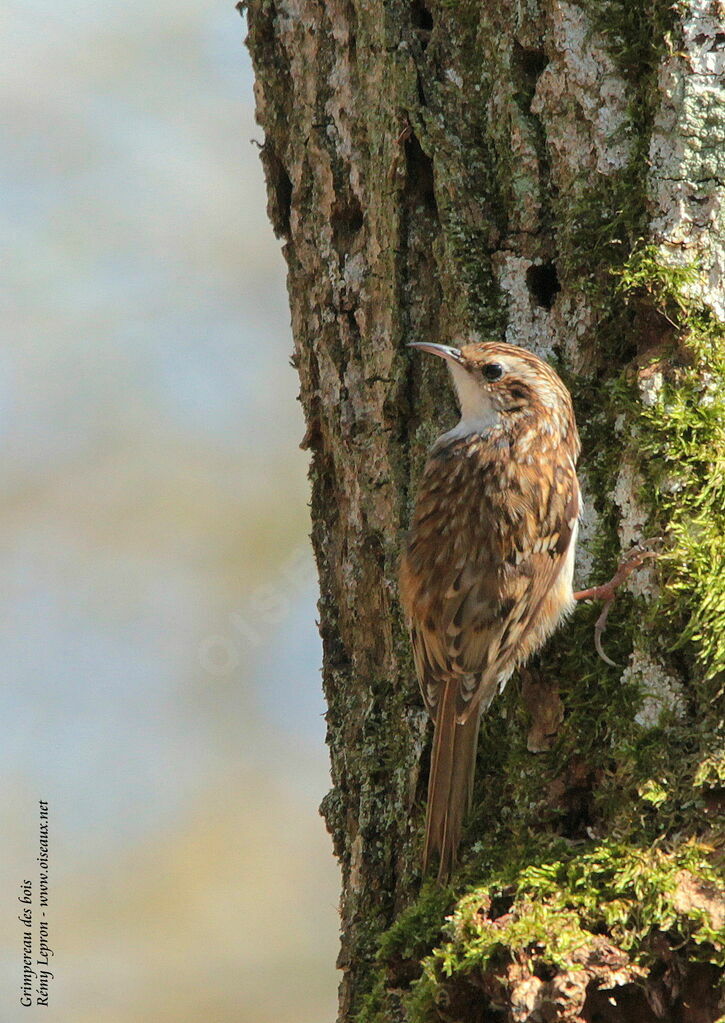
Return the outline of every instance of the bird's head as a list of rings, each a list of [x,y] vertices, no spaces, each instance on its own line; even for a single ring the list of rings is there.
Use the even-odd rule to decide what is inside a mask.
[[[415,342],[410,346],[446,359],[454,383],[461,412],[460,433],[491,430],[495,426],[514,427],[517,422],[537,420],[543,430],[564,437],[573,426],[573,413],[570,395],[555,371],[534,354],[517,346],[497,342],[464,344],[460,348],[425,342]]]

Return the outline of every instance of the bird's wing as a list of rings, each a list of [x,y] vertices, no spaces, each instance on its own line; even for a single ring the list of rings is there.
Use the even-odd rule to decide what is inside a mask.
[[[500,679],[505,681],[518,663],[522,662],[544,639],[532,642],[531,634],[541,622],[542,607],[564,567],[579,513],[579,489],[573,465],[558,465],[547,498],[532,514],[528,527],[518,532],[518,544],[498,568],[499,617],[491,628],[480,628],[488,613],[478,617],[476,592],[474,588],[447,629],[449,635],[459,622],[460,634],[451,638],[457,652],[453,663],[461,673],[457,707],[458,720],[464,722],[481,701],[490,701]],[[545,626],[545,635],[554,628],[559,613]]]
[[[526,625],[517,639],[518,644],[522,644],[536,624],[537,618],[548,595],[556,583],[566,563],[576,531],[581,509],[581,495],[574,466],[571,462],[566,466],[558,466],[554,476],[554,483],[544,517],[541,524],[542,550],[534,556],[538,570],[533,574],[536,581],[532,594],[531,609]]]
[[[536,624],[540,609],[564,565],[579,511],[579,491],[573,464],[557,466],[550,488],[537,508],[528,508],[512,523],[505,522],[500,529],[493,518],[490,530],[479,534],[475,550],[470,550],[438,577],[436,586],[419,591],[409,622],[418,677],[426,707],[434,719],[444,686],[455,677],[457,685],[456,711],[459,722],[467,720],[474,708],[491,701],[500,681],[505,681],[517,663],[527,657],[524,642]],[[500,508],[498,516],[506,516],[505,508]]]

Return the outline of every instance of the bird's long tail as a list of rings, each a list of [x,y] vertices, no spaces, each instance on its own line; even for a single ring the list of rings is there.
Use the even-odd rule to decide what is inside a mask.
[[[463,820],[471,801],[479,730],[482,708],[475,711],[465,723],[459,724],[456,717],[456,680],[451,680],[446,686],[436,718],[429,778],[425,843],[423,857],[423,872],[427,869],[431,856],[440,853],[438,879],[442,883],[448,880],[453,868],[462,831]]]

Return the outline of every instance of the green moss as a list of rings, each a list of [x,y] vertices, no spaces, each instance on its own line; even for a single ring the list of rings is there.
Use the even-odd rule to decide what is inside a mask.
[[[617,280],[615,292],[624,296],[641,295],[647,296],[652,306],[675,326],[668,313],[675,307],[678,315],[687,314],[692,303],[691,296],[692,290],[700,281],[700,275],[695,264],[690,263],[682,265],[664,264],[659,246],[651,244],[644,244],[640,239],[616,276]]]
[[[661,557],[662,595],[653,608],[661,635],[670,651],[687,649],[706,680],[725,671],[725,496],[725,326],[693,295],[700,278],[696,267],[667,265],[655,245],[639,245],[618,275],[617,292],[637,301],[645,300],[668,327],[672,342],[666,358],[659,352],[639,372],[637,381],[624,376],[613,391],[617,401],[637,405],[627,455],[644,481],[642,497],[651,509],[651,528],[665,537],[665,549]]]
[[[607,652],[622,666],[635,646],[644,668],[622,675],[622,668],[609,669],[595,656],[590,632],[599,609],[579,610],[546,656],[547,671],[577,682],[560,688],[568,712],[555,749],[562,764],[586,763],[593,785],[587,812],[590,825],[629,842],[652,842],[677,834],[701,835],[710,825],[709,808],[700,791],[705,770],[716,770],[723,673],[725,669],[725,420],[725,328],[696,297],[700,276],[695,266],[669,266],[658,248],[640,242],[620,267],[610,270],[613,294],[620,303],[619,324],[628,316],[633,336],[652,351],[597,387],[600,412],[587,423],[584,467],[602,519],[594,547],[594,581],[610,576],[620,556],[619,510],[611,497],[623,464],[632,469],[638,503],[648,512],[643,535],[659,538],[656,569],[659,594],[653,601],[621,595],[616,601],[605,638]],[[649,688],[671,693],[670,677],[677,680],[674,704],[646,727],[636,717]],[[555,827],[555,817],[549,810],[541,819]],[[585,384],[579,400],[594,401]],[[622,445],[611,442],[619,429]]]
[[[378,958],[381,963],[389,964],[422,958],[440,936],[443,917],[447,909],[451,908],[454,900],[452,891],[429,881],[422,889],[418,899],[401,914],[391,928],[381,937]]]
[[[710,860],[711,850],[692,841],[670,851],[625,846],[605,841],[569,859],[533,865],[521,872],[515,885],[494,882],[471,890],[458,902],[446,925],[447,937],[423,962],[423,974],[413,987],[408,1004],[409,1020],[427,1020],[442,985],[489,973],[503,978],[509,962],[527,963],[531,971],[580,969],[603,936],[628,956],[632,968],[651,966],[661,948],[653,939],[664,932],[673,947],[689,941],[694,957],[721,965],[725,958],[725,930],[722,926],[722,903],[725,893]],[[685,885],[691,898],[682,897]]]
[[[445,913],[452,908],[454,901],[452,892],[433,883],[427,883],[423,888],[417,900],[401,913],[391,928],[379,936],[377,954],[375,959],[378,969],[371,990],[363,999],[361,1008],[356,1017],[356,1023],[388,1023],[391,1017],[391,992],[409,987],[410,982],[419,972],[419,962],[441,938]]]
[[[715,789],[725,787],[725,751],[720,749],[705,757],[698,766],[694,778],[694,786],[699,789]]]
[[[390,1017],[388,1010],[388,996],[385,981],[381,975],[375,979],[373,989],[363,996],[362,995],[360,1010],[355,1018],[357,1023],[389,1023]]]
[[[688,959],[723,965],[725,961],[725,928],[723,922],[725,887],[713,861],[713,849],[701,842],[685,841],[671,847],[634,845],[613,841],[580,845],[560,843],[558,858],[544,858],[524,866],[508,863],[485,885],[471,886],[454,906],[441,932],[442,917],[450,903],[451,893],[427,886],[416,904],[408,909],[382,938],[379,952],[380,974],[358,1023],[379,1023],[390,1018],[389,990],[404,1003],[405,1018],[416,1023],[438,1018],[434,1007],[449,999],[456,988],[472,983],[478,991],[484,975],[504,981],[509,963],[525,964],[532,973],[580,970],[589,962],[595,962],[602,941],[615,948],[630,976],[644,975],[662,955],[663,937],[672,950],[687,954]],[[411,984],[404,967],[422,957],[422,972]],[[650,789],[642,794],[645,799],[655,791]]]

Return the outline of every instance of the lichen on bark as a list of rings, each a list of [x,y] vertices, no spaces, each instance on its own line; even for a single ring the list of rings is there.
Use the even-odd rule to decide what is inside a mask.
[[[633,1020],[661,1017],[700,1023],[716,1020],[723,941],[722,881],[717,872],[717,813],[723,788],[721,729],[725,647],[725,332],[723,324],[725,70],[723,12],[715,1],[527,0],[482,5],[475,0],[248,0],[247,9],[271,221],[284,242],[295,348],[311,458],[313,540],[320,576],[320,614],[333,788],[322,806],[343,873],[340,1020]],[[397,603],[396,564],[426,448],[456,415],[442,367],[410,359],[407,340],[451,340],[503,337],[553,360],[572,389],[584,440],[581,472],[586,508],[577,572],[583,585],[610,576],[623,548],[640,539],[656,543],[660,558],[634,579],[612,613],[605,643],[616,669],[598,660],[591,639],[597,609],[584,607],[492,708],[482,730],[476,793],[460,870],[447,891],[421,884],[418,867],[429,736]]]

